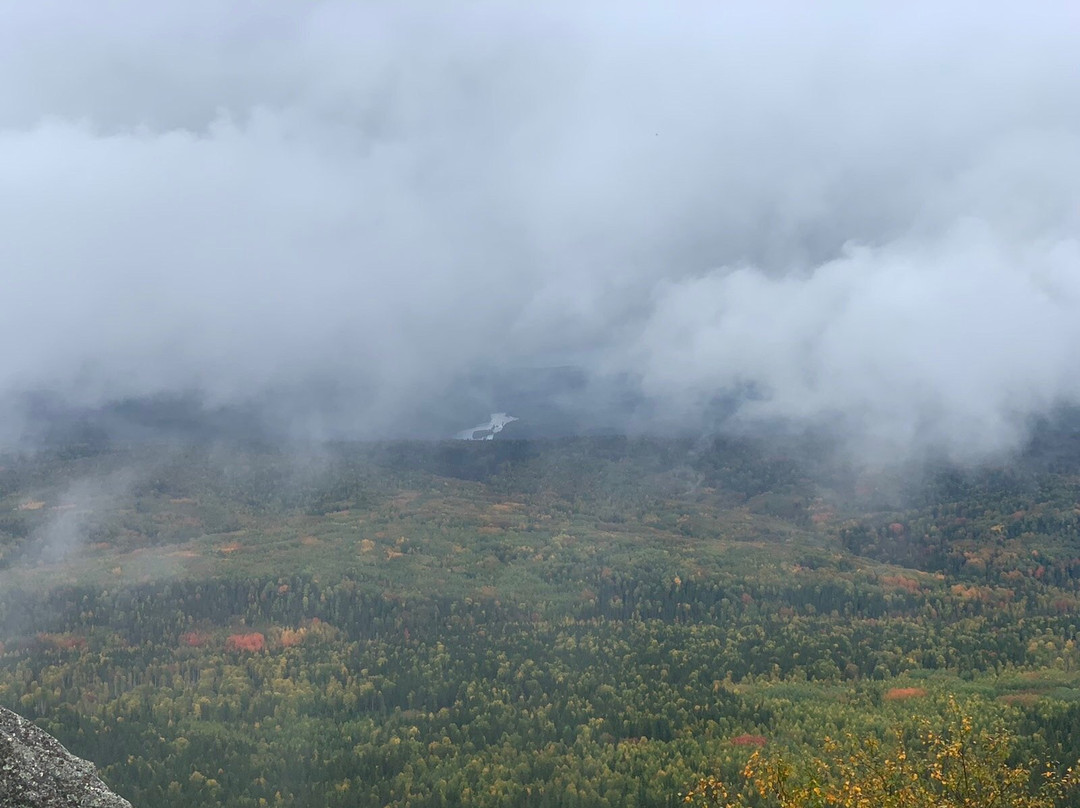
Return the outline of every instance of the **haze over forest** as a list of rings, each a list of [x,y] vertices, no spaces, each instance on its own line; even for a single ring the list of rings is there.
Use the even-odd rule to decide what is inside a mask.
[[[578,423],[638,432],[765,426],[830,426],[870,456],[935,446],[963,459],[1019,446],[1032,419],[1080,402],[1080,111],[1075,3],[834,4],[827,9],[796,4],[534,4],[168,2],[8,4],[0,13],[0,309],[2,432],[7,446],[26,442],[36,412],[85,411],[143,399],[194,401],[199,409],[244,411],[302,438],[450,435],[509,403],[490,399],[500,379],[560,368],[575,380],[545,392]],[[476,405],[436,425],[431,414],[450,399]]]
[[[1073,2],[575,3],[134,0],[0,2],[0,547],[0,703],[96,766],[105,784],[136,806],[230,808],[799,808],[811,804],[1063,808],[1080,804],[1080,3]],[[0,803],[9,807],[13,770],[0,766]]]

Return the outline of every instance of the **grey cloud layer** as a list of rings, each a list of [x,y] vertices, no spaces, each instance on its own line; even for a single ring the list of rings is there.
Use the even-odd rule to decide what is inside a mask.
[[[869,442],[941,441],[957,452],[995,448],[1014,442],[1025,416],[1080,397],[1080,106],[1080,63],[1074,45],[1080,17],[1068,4],[909,5],[889,12],[853,4],[811,11],[799,3],[730,8],[702,5],[544,4],[543,11],[487,5],[121,3],[99,5],[57,2],[5,7],[0,25],[0,340],[0,391],[51,390],[90,405],[125,396],[198,389],[214,402],[245,402],[268,391],[335,379],[356,395],[350,427],[368,435],[392,423],[403,407],[484,366],[582,365],[594,378],[632,378],[659,413],[694,422],[717,395],[750,389],[743,419],[842,419]]]

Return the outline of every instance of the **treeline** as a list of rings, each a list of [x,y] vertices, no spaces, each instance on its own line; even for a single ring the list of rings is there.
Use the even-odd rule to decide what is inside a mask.
[[[1030,650],[1031,641],[1051,635],[1059,652],[1075,637],[1080,618],[1061,603],[1063,593],[1033,578],[1029,590],[981,590],[937,580],[867,572],[851,573],[825,567],[793,573],[784,580],[732,580],[726,583],[701,577],[661,581],[632,579],[606,568],[581,573],[577,597],[571,604],[516,603],[494,591],[482,597],[461,599],[432,594],[379,591],[369,583],[348,579],[323,583],[309,576],[169,582],[108,590],[91,587],[59,587],[38,595],[10,588],[0,595],[0,621],[16,639],[7,641],[8,650],[20,648],[41,633],[84,633],[99,627],[116,631],[130,644],[176,643],[180,635],[201,624],[296,625],[315,618],[335,626],[349,639],[364,640],[410,635],[438,637],[455,631],[569,620],[585,624],[655,623],[659,625],[710,626],[732,639],[747,636],[767,637],[769,646],[749,645],[742,639],[733,647],[724,668],[737,678],[769,672],[775,663],[785,675],[798,668],[807,648],[824,664],[828,656],[841,670],[854,666],[858,676],[870,676],[881,666],[890,675],[898,673],[896,655],[916,660],[918,667],[977,671],[1044,662],[1046,654]]]

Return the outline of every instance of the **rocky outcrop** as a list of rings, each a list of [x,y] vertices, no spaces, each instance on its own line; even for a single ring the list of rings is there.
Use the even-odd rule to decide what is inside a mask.
[[[96,775],[93,764],[72,755],[52,736],[16,714],[0,706],[0,805],[4,808],[132,808],[128,801],[112,793]]]

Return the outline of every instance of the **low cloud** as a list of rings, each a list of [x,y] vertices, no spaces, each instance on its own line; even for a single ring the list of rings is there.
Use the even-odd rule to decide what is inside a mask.
[[[0,11],[0,267],[5,287],[0,303],[0,399],[11,402],[46,393],[80,408],[162,394],[196,395],[209,407],[278,407],[275,417],[314,435],[408,433],[419,402],[434,402],[478,373],[573,365],[589,380],[575,404],[586,409],[617,381],[641,404],[624,426],[713,428],[717,399],[742,423],[839,421],[858,447],[933,445],[971,457],[1016,445],[1029,417],[1080,399],[1080,156],[1080,70],[1072,34],[1079,20],[1072,4],[917,4],[887,9],[842,4],[825,10],[784,3],[739,7],[662,4],[523,7],[353,4],[114,3],[94,10],[71,2],[44,2]]]
[[[34,533],[30,558],[50,563],[68,560],[77,555],[90,541],[94,531],[100,529],[107,519],[115,515],[116,510],[129,496],[137,478],[135,469],[124,469],[105,475],[95,475],[74,480],[58,498],[57,503],[50,508],[49,516]]]
[[[895,241],[879,248],[848,246],[840,257],[804,272],[772,277],[753,266],[722,270],[666,285],[657,291],[654,308],[633,352],[646,394],[684,407],[690,413],[705,411],[718,390],[746,390],[748,395],[738,414],[744,422],[794,419],[823,423],[840,417],[865,448],[892,453],[907,447],[938,447],[959,455],[1012,448],[1023,436],[1030,416],[1080,399],[1080,243],[1068,238],[1021,245],[1006,243],[983,222],[972,219],[932,242]]]

